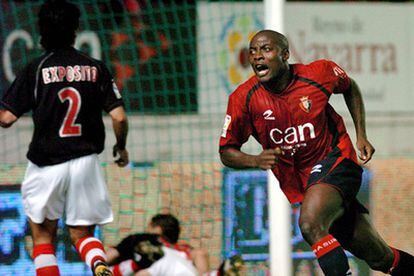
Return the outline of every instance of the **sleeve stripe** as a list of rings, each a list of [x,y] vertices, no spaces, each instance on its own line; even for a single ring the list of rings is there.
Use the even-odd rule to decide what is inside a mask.
[[[247,94],[246,98],[246,102],[245,105],[247,110],[249,110],[249,106],[251,99],[252,96],[255,91],[257,91],[260,85],[260,83],[256,83],[249,91]]]
[[[225,146],[220,146],[219,148],[219,152],[221,152],[227,149],[235,149],[240,150],[241,147],[236,145],[223,145]]]
[[[34,91],[34,96],[35,102],[37,99],[37,94],[39,81],[40,75],[40,70],[42,66],[47,59],[55,53],[53,52],[52,52],[44,58],[39,64],[37,68],[36,75],[36,81]]]
[[[312,80],[307,78],[296,75],[295,74],[294,78],[300,81],[304,82],[313,86],[319,89],[320,90],[329,98],[331,94],[327,89],[320,84],[315,81]]]

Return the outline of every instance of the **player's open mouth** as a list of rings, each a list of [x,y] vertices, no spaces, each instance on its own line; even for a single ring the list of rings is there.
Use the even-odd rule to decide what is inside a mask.
[[[266,75],[269,71],[269,69],[267,65],[262,64],[259,64],[255,65],[255,67],[256,73],[258,77],[262,77]]]

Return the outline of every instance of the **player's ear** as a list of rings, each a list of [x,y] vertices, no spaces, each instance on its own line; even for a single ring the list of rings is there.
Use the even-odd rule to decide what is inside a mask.
[[[283,61],[287,61],[289,59],[290,55],[289,49],[286,48],[282,50],[282,59]]]

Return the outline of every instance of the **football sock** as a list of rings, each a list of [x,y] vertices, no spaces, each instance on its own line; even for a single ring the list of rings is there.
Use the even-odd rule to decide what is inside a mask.
[[[55,254],[55,250],[53,244],[40,244],[33,247],[33,257],[37,276],[56,276],[60,275]]]
[[[137,265],[135,261],[131,260],[127,260],[125,261],[124,261],[111,267],[112,270],[114,275],[114,276],[133,275],[135,271],[136,272],[140,270],[139,266]]]
[[[414,274],[414,257],[411,255],[403,251],[394,248],[390,248],[393,250],[394,256],[394,260],[391,268],[389,273],[394,276],[413,276]]]
[[[96,263],[101,262],[106,263],[106,255],[102,242],[98,239],[94,237],[90,236],[81,239],[77,242],[75,246],[81,258],[89,267],[94,268]]]
[[[320,266],[322,270],[326,276],[340,276],[351,275],[351,274],[347,258],[344,251],[338,241],[331,235],[327,235],[319,241],[312,246],[313,251],[316,255]]]

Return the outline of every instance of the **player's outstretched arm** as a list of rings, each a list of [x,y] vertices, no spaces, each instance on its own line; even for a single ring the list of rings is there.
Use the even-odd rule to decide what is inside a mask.
[[[259,168],[264,170],[268,169],[272,169],[277,163],[279,156],[283,154],[282,150],[280,148],[263,150],[259,155],[253,155],[247,154],[235,148],[226,148],[220,152],[220,156],[221,160],[224,165],[229,167],[238,169],[253,168]]]
[[[0,109],[0,126],[4,128],[8,128],[9,127],[18,119],[14,114],[9,111],[4,109]]]
[[[119,252],[116,248],[112,247],[108,247],[106,251],[107,259],[107,264],[109,265],[113,265],[117,263],[118,263],[118,258],[120,257],[120,253]]]
[[[148,269],[143,269],[145,270],[141,270],[135,273],[134,275],[137,276],[152,276],[152,275],[149,271]]]
[[[202,275],[210,270],[209,261],[209,255],[207,251],[207,250],[200,248],[195,248],[197,249],[192,249],[190,253],[191,258],[200,276],[201,275]]]
[[[375,149],[368,140],[366,135],[365,114],[365,109],[364,104],[360,90],[358,86],[355,81],[351,79],[351,85],[349,92],[344,94],[345,101],[353,120],[356,132],[357,140],[356,145],[359,152],[359,157],[365,165],[372,157],[375,151]]]
[[[122,167],[126,166],[129,162],[129,157],[128,152],[126,149],[126,145],[128,130],[128,122],[126,114],[124,109],[122,106],[118,106],[108,113],[111,116],[114,133],[117,141],[113,148],[113,156],[115,157],[120,156],[115,161],[118,165],[118,166]]]

